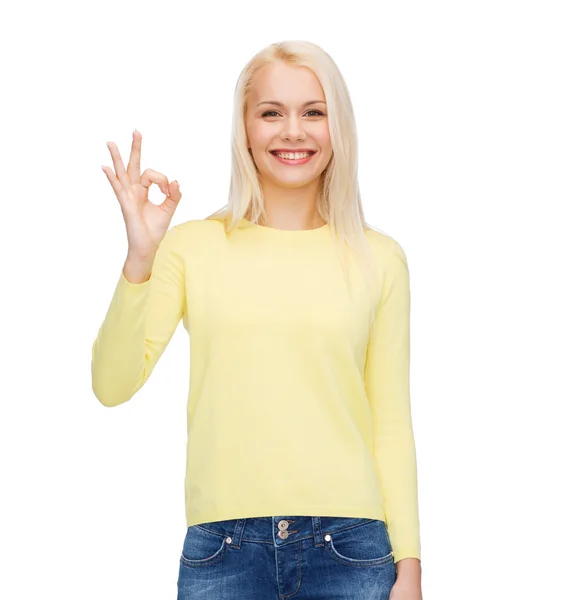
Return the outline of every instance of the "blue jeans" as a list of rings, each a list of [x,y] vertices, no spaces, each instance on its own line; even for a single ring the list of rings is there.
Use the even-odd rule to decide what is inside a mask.
[[[272,516],[235,519],[203,523],[188,527],[179,561],[178,600],[282,600],[290,598],[307,600],[387,600],[396,578],[396,570],[389,536],[384,520],[348,517]]]

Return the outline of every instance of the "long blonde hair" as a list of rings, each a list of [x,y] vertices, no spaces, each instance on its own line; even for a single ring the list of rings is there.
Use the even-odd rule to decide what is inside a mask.
[[[358,169],[358,145],[353,107],[348,89],[341,73],[330,55],[315,43],[299,40],[290,40],[270,44],[251,58],[240,74],[235,88],[232,127],[232,166],[228,202],[226,206],[212,214],[206,219],[223,221],[227,235],[236,228],[243,217],[255,224],[265,212],[263,196],[259,180],[259,175],[247,146],[245,122],[248,95],[256,72],[266,65],[276,61],[282,61],[290,65],[307,67],[313,71],[323,88],[327,106],[329,130],[333,152],[331,159],[321,176],[320,192],[317,201],[317,210],[321,218],[330,226],[348,284],[348,269],[349,251],[357,261],[362,272],[371,298],[371,323],[373,323],[375,299],[380,282],[373,250],[364,232],[375,229],[365,221],[357,177]]]

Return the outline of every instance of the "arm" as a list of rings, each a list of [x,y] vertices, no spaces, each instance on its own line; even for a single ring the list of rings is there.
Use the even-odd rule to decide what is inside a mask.
[[[404,251],[398,243],[389,238],[391,248],[387,256],[382,294],[369,340],[365,373],[365,386],[372,412],[374,441],[372,451],[378,470],[384,498],[386,519],[398,575],[419,568],[421,556],[418,505],[416,451],[411,419],[409,370],[410,364],[410,289],[408,265]]]
[[[180,249],[180,232],[176,226],[168,230],[157,249],[152,265],[142,265],[127,260],[122,270],[110,305],[92,347],[91,371],[92,377],[92,390],[103,406],[112,407],[128,401],[145,383],[171,338],[186,309],[184,265]],[[131,282],[124,276],[131,276]]]

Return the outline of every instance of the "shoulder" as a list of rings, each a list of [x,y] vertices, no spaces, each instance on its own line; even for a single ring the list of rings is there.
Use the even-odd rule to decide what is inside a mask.
[[[364,230],[369,244],[373,251],[375,256],[385,264],[387,268],[394,268],[399,265],[407,267],[407,257],[404,249],[399,242],[388,234],[369,225]]]
[[[183,244],[206,240],[210,237],[224,235],[224,225],[221,221],[213,219],[192,219],[173,225],[165,235],[173,239],[174,243]]]

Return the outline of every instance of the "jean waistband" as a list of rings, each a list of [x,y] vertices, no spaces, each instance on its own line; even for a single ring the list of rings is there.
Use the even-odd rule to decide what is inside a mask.
[[[324,536],[370,522],[375,519],[356,517],[310,516],[295,515],[280,516],[242,518],[223,520],[197,524],[196,526],[217,534],[224,535],[232,539],[232,547],[238,547],[242,541],[269,543],[279,546],[292,543],[307,538],[313,538],[316,546],[324,545]]]

